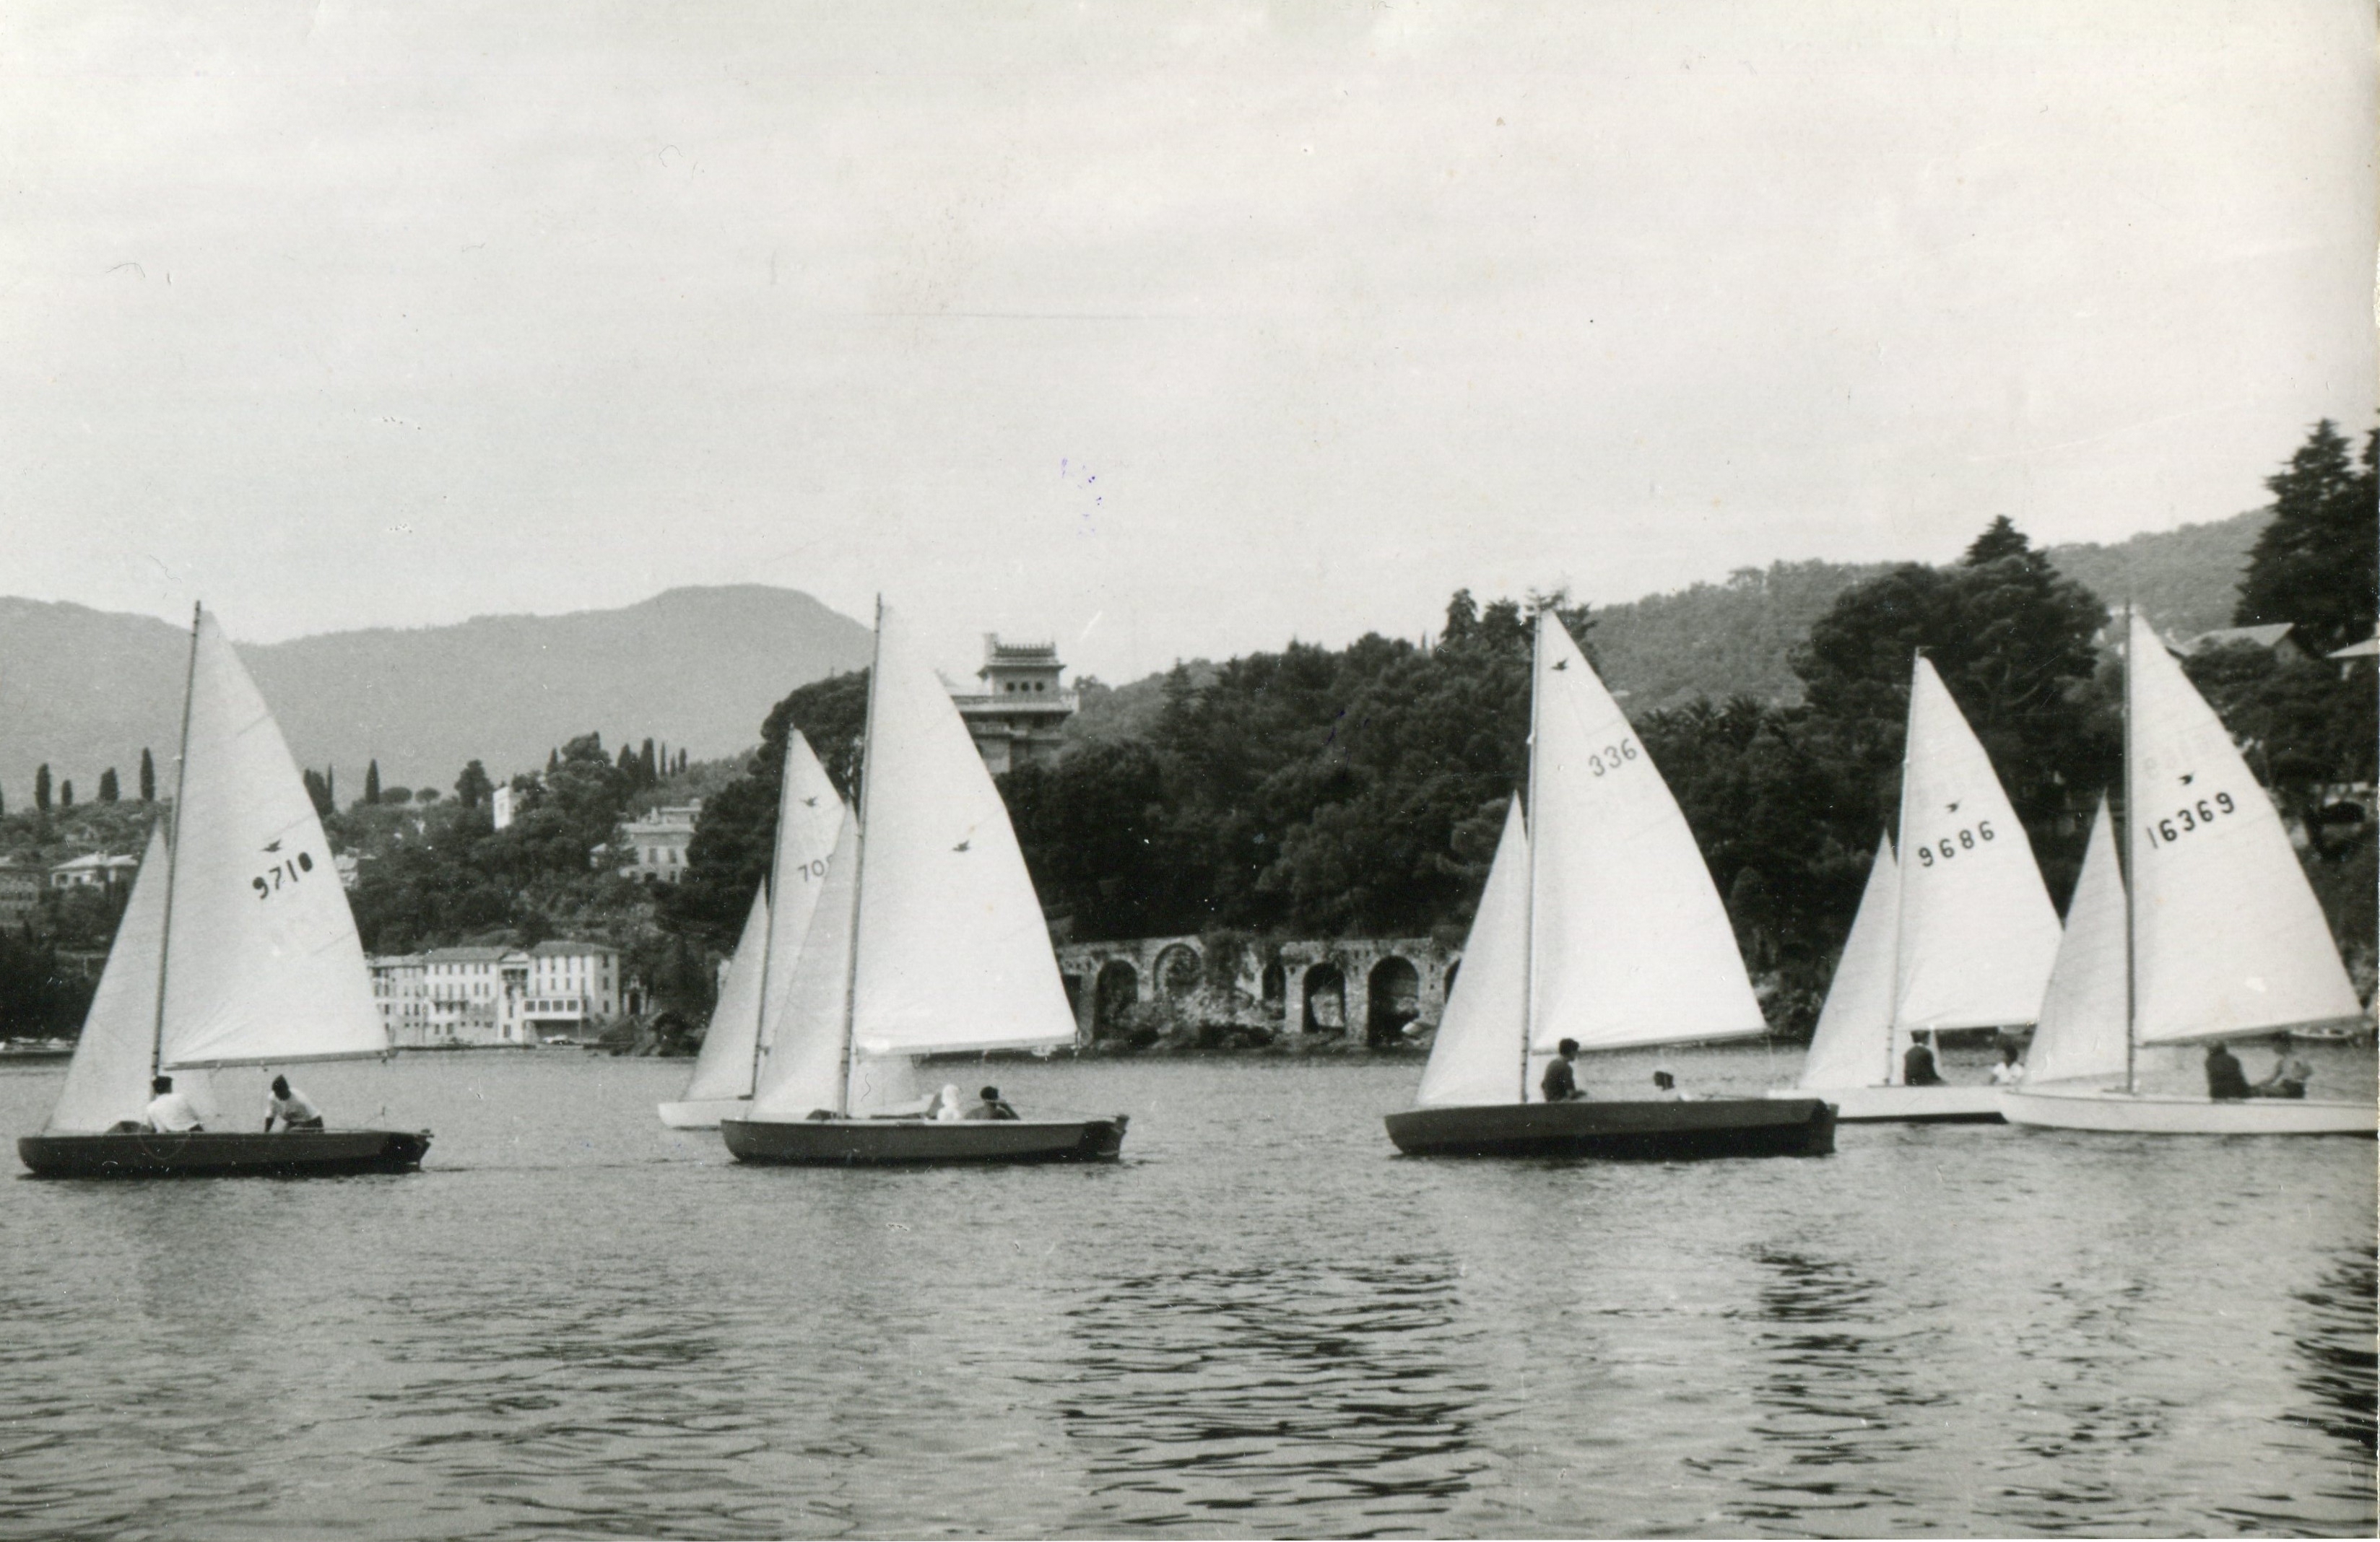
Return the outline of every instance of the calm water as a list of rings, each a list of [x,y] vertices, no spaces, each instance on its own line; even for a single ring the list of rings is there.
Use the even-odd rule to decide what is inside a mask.
[[[2371,1533],[2374,1524],[2374,1149],[2371,1142],[2088,1138],[1997,1127],[1846,1129],[1833,1159],[1646,1166],[1429,1162],[1394,1158],[1378,1119],[1408,1100],[1417,1066],[1239,1062],[1002,1065],[996,1078],[1029,1111],[1132,1112],[1126,1162],[1096,1170],[854,1172],[738,1169],[710,1135],[664,1132],[651,1115],[686,1068],[542,1051],[317,1068],[299,1081],[341,1121],[384,1114],[437,1130],[429,1170],[407,1178],[103,1184],[0,1181],[0,1533],[194,1537],[901,1535],[1708,1535]],[[0,1074],[0,1131],[38,1128],[61,1073]],[[1698,1086],[1766,1086],[1772,1064],[1760,1050],[1672,1057]],[[2370,1055],[2325,1057],[2327,1087],[2370,1086]],[[1640,1082],[1646,1060],[1594,1065],[1589,1087]]]

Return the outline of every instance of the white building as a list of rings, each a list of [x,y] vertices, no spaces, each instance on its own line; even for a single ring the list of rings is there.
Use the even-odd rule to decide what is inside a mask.
[[[428,993],[425,958],[420,954],[374,956],[368,960],[374,999],[390,1042],[398,1048],[419,1048],[427,1044]]]
[[[987,687],[982,693],[953,694],[953,699],[989,769],[997,775],[1023,763],[1053,764],[1064,744],[1063,726],[1080,704],[1076,694],[1062,688],[1062,663],[1052,643],[1002,644],[996,634],[985,634],[985,663],[978,673]]]
[[[139,858],[124,856],[89,854],[54,866],[48,870],[52,888],[99,887],[130,883],[139,871]]]
[[[618,869],[623,876],[653,878],[674,884],[684,877],[687,852],[702,806],[698,798],[686,805],[657,807],[644,818],[623,826],[626,859]]]
[[[617,949],[593,942],[553,941],[525,950],[487,947],[447,947],[416,954],[377,956],[369,960],[376,1002],[393,1045],[401,1048],[535,1045],[549,1034],[573,1034],[618,1014],[622,998],[622,972]]]
[[[579,941],[552,941],[539,944],[519,956],[528,962],[522,1014],[536,1038],[555,1034],[576,1035],[590,1024],[617,1015],[623,993],[618,951],[604,944]]]

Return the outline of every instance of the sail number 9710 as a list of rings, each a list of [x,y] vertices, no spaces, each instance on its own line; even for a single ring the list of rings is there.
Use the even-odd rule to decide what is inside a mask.
[[[315,867],[310,855],[301,851],[291,858],[277,864],[263,874],[251,878],[251,886],[261,901],[268,898],[285,885],[293,886]]]
[[[2237,812],[2235,801],[2228,792],[2217,792],[2210,799],[2200,799],[2193,805],[2182,807],[2170,817],[2143,822],[2152,847],[2173,844],[2182,835],[2212,824],[2220,817]]]
[[[1639,758],[1640,751],[1632,739],[1624,738],[1615,746],[1608,746],[1599,751],[1589,755],[1588,763],[1591,774],[1599,777],[1618,769],[1624,761],[1632,761]]]
[[[1954,858],[1961,850],[1975,850],[1979,843],[1991,843],[1997,838],[1986,819],[1971,828],[1963,828],[1935,842],[1918,844],[1914,849],[1922,868],[1935,866],[1937,859],[1946,862]]]

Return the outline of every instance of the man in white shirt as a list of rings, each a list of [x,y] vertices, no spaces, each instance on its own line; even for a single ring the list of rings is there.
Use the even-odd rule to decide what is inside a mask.
[[[2017,1086],[2022,1084],[2025,1067],[2021,1063],[2019,1048],[2014,1042],[2003,1041],[2001,1045],[2001,1061],[1991,1069],[1990,1082],[1996,1086]]]
[[[276,1075],[273,1081],[264,1129],[269,1134],[278,1119],[285,1134],[294,1131],[322,1131],[324,1127],[324,1121],[318,1108],[300,1092],[294,1089],[284,1076]]]
[[[144,1109],[144,1118],[152,1130],[158,1134],[202,1132],[203,1127],[197,1111],[185,1096],[175,1090],[172,1076],[159,1075],[152,1080],[152,1099]]]

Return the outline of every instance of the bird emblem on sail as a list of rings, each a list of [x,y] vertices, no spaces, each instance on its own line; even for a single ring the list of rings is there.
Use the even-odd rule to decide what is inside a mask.
[[[2182,773],[2180,778],[2180,784],[2187,786],[2194,783],[2194,773]]]
[[[952,849],[954,853],[964,853],[969,851],[971,844],[971,837],[960,840]]]
[[[271,854],[278,853],[281,848],[282,843],[280,839],[276,839],[265,844],[261,849],[266,853]]]

